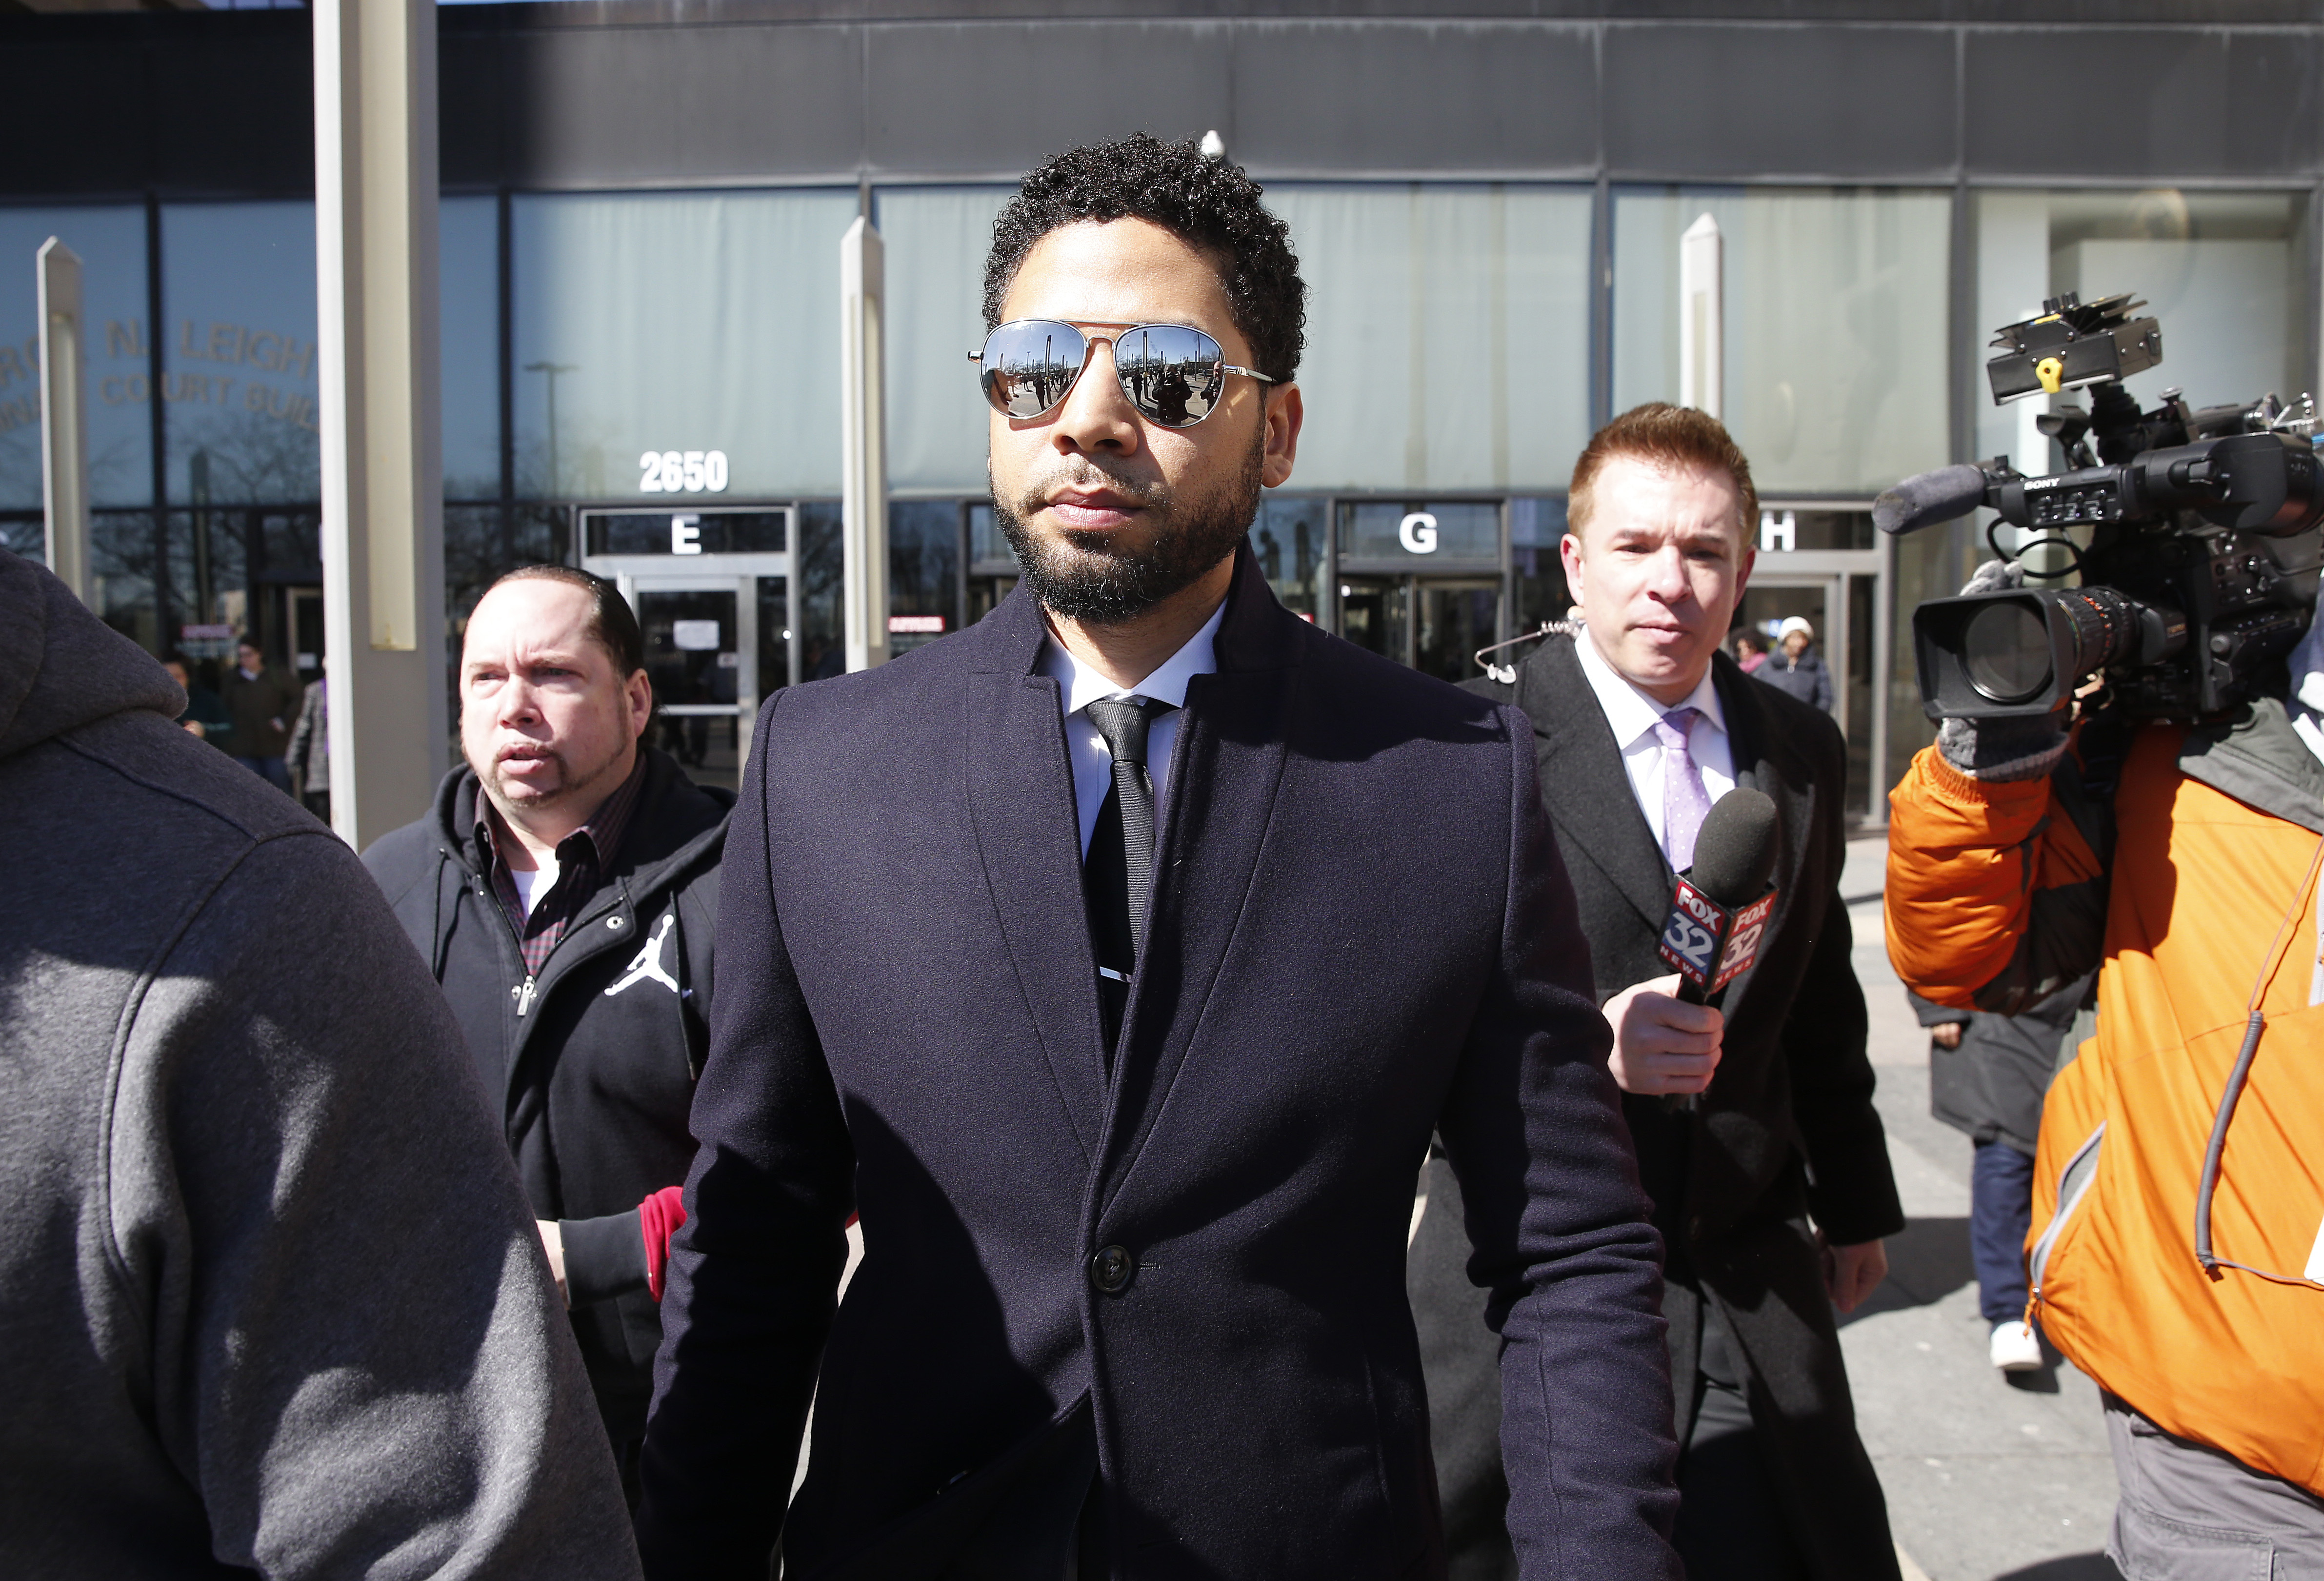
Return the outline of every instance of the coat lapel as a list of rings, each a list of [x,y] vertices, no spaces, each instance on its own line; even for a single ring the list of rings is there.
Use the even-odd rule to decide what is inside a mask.
[[[1535,725],[1543,797],[1554,822],[1567,837],[1563,848],[1598,867],[1658,936],[1670,909],[1674,876],[1638,807],[1616,741],[1568,639],[1551,638],[1519,671],[1516,700]]]
[[[1775,865],[1776,906],[1766,927],[1766,938],[1777,938],[1800,896],[1797,892],[1818,809],[1812,776],[1774,728],[1749,678],[1723,653],[1714,660],[1714,678],[1728,726],[1738,786],[1759,790],[1773,800],[1777,809],[1780,846]],[[1757,961],[1729,985],[1721,1005],[1730,1022],[1748,998],[1758,969]]]
[[[1004,940],[1034,1028],[1083,1152],[1093,1159],[1103,1122],[1105,1085],[1101,1012],[1083,887],[1074,790],[1065,743],[1057,682],[1032,673],[1047,635],[1038,605],[1020,587],[978,630],[985,632],[989,653],[966,680],[964,720],[967,800],[982,864]]]
[[[1105,1203],[1132,1166],[1185,1060],[1259,871],[1259,859],[1286,763],[1286,737],[1306,626],[1282,609],[1246,547],[1238,551],[1236,576],[1214,646],[1217,672],[1192,680],[1171,768],[1171,792],[1157,858],[1146,950],[1126,1011],[1114,1093],[1113,1133],[1105,1149],[1111,1162],[1099,1200]]]

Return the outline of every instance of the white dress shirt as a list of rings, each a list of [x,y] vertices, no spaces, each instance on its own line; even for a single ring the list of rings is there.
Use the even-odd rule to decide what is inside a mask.
[[[1199,630],[1165,662],[1135,686],[1121,689],[1074,657],[1053,635],[1046,644],[1039,671],[1058,680],[1065,737],[1076,798],[1081,848],[1085,858],[1101,807],[1112,784],[1112,761],[1103,737],[1084,711],[1090,702],[1111,698],[1143,698],[1170,704],[1172,709],[1151,723],[1148,739],[1148,772],[1154,789],[1157,844],[1167,813],[1172,757],[1190,679],[1216,670],[1213,643],[1223,616],[1223,601]]]
[[[537,892],[544,897],[554,888],[558,875],[558,869],[553,856],[530,871],[510,868],[510,875],[518,898],[521,910],[528,920]]]
[[[1582,671],[1613,733],[1638,808],[1667,861],[1671,853],[1664,827],[1665,792],[1663,749],[1653,727],[1669,710],[1629,682],[1606,661],[1584,628],[1574,640]],[[1712,674],[1708,669],[1693,691],[1678,705],[1701,710],[1688,737],[1688,754],[1701,773],[1708,800],[1714,804],[1736,785],[1731,747]]]

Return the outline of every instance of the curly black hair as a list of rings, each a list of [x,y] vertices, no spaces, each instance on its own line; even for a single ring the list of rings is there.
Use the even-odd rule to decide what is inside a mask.
[[[1261,203],[1262,188],[1236,165],[1204,156],[1194,142],[1167,143],[1142,133],[1110,143],[1075,148],[1053,158],[1026,176],[1019,193],[998,215],[984,274],[983,311],[988,328],[997,326],[1009,286],[1032,246],[1051,231],[1074,223],[1137,217],[1164,227],[1215,259],[1237,327],[1250,343],[1257,370],[1283,382],[1295,377],[1304,345],[1305,289],[1285,224]]]

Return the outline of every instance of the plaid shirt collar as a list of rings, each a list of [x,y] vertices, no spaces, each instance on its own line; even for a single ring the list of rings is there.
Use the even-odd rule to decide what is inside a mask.
[[[546,893],[536,892],[530,914],[525,909],[500,842],[509,835],[498,813],[479,785],[475,835],[477,861],[489,870],[493,891],[517,937],[528,975],[537,975],[574,918],[595,895],[619,847],[640,796],[645,774],[646,754],[641,746],[631,773],[599,806],[589,820],[558,845],[558,881]]]

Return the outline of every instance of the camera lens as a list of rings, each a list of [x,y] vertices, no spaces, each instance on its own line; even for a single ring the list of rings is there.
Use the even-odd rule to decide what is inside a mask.
[[[1969,682],[1980,695],[1998,704],[2014,705],[2033,699],[2050,683],[2052,661],[2046,623],[2040,610],[2027,601],[2013,598],[1989,602],[1968,621],[1961,638],[1962,658]]]

